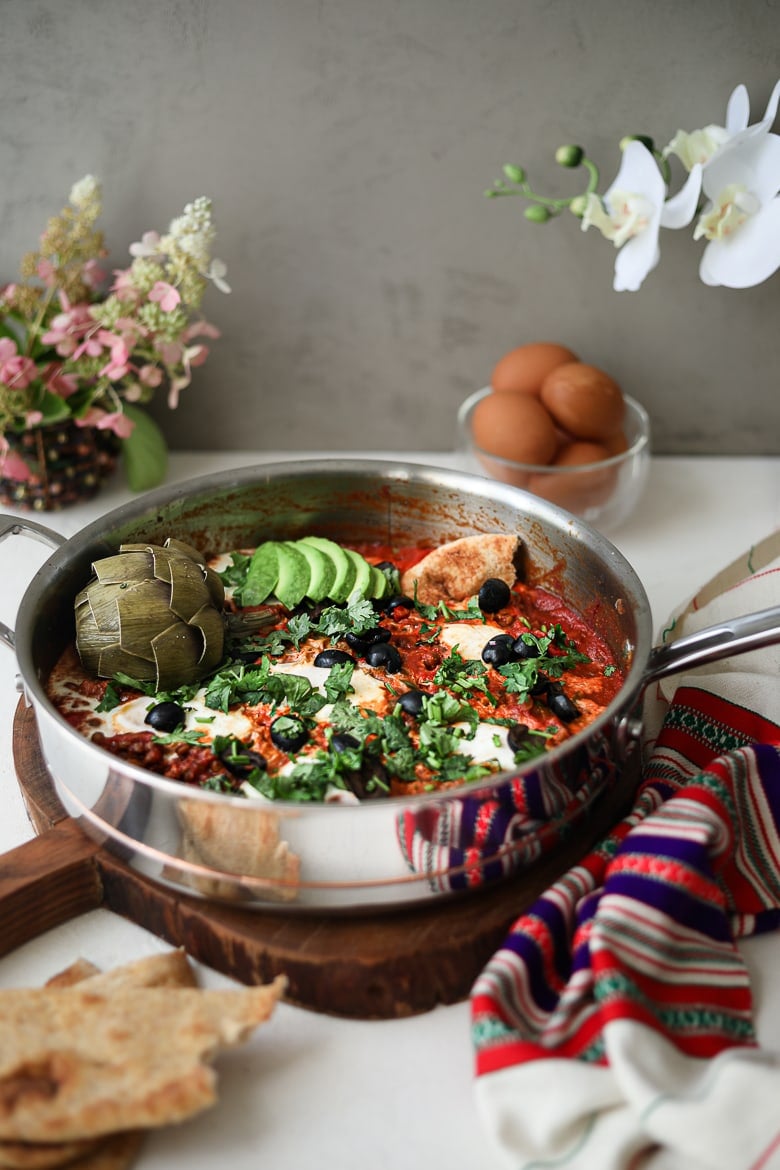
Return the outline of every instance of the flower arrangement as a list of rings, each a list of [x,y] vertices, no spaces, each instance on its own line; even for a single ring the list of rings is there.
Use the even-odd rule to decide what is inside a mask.
[[[12,444],[12,436],[67,421],[113,435],[122,453],[128,483],[132,490],[143,491],[163,481],[168,454],[162,433],[143,407],[161,387],[167,388],[169,407],[176,408],[181,391],[190,383],[192,369],[205,361],[209,351],[202,339],[219,337],[219,331],[197,314],[208,282],[229,293],[223,262],[209,257],[214,235],[210,200],[202,196],[189,203],[163,236],[151,231],[129,249],[133,259],[128,268],[114,271],[112,284],[102,293],[107,276],[99,264],[107,255],[102,234],[96,225],[102,210],[100,184],[90,175],[73,185],[68,206],[48,221],[37,250],[22,257],[19,280],[0,289],[0,477],[24,482],[36,472]]]
[[[585,190],[569,198],[551,198],[534,193],[522,168],[510,163],[503,167],[504,179],[497,180],[485,194],[489,197],[519,195],[530,201],[524,216],[532,222],[544,223],[568,210],[581,219],[583,231],[593,226],[618,249],[613,286],[616,291],[637,291],[660,259],[660,229],[682,229],[695,221],[692,238],[706,240],[698,272],[705,285],[744,288],[757,285],[775,274],[780,264],[780,136],[770,133],[780,102],[780,82],[776,84],[761,121],[749,125],[749,98],[745,85],[736,86],[727,104],[725,126],[711,125],[691,133],[680,130],[661,151],[647,135],[632,135],[621,140],[622,159],[616,177],[603,194],[598,194],[599,170],[580,146],[561,146],[554,154],[559,165],[569,168],[583,167],[588,177]],[[672,155],[688,174],[682,186],[672,195]]]

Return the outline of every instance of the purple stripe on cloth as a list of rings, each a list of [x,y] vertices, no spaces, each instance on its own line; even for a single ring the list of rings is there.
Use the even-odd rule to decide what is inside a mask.
[[[652,907],[664,913],[681,924],[692,928],[716,941],[725,942],[732,938],[726,913],[723,908],[692,895],[681,886],[664,881],[662,877],[639,875],[623,871],[609,876],[606,893],[615,893]]]
[[[780,826],[780,750],[777,745],[765,744],[757,744],[753,748],[762,779],[762,787],[767,802],[771,810],[772,817],[775,825]]]
[[[504,948],[515,954],[522,963],[527,974],[530,991],[536,1005],[545,1011],[553,1011],[558,1001],[558,992],[551,988],[546,978],[544,968],[544,956],[536,940],[525,934],[514,933],[505,941]]]

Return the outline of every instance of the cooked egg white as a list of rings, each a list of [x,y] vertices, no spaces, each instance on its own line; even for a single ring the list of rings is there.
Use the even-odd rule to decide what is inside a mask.
[[[501,628],[490,623],[471,625],[464,623],[447,623],[442,625],[439,636],[441,642],[452,648],[457,647],[459,652],[464,659],[480,659],[486,643],[495,636],[505,633]]]
[[[388,693],[382,682],[368,672],[355,668],[352,673],[350,682],[353,692],[349,696],[350,701],[363,708],[367,708],[382,716],[394,705],[394,700]],[[330,672],[330,668],[292,662],[288,663],[281,662],[272,665],[272,672],[302,676],[317,690],[324,694],[324,684]],[[330,704],[319,711],[314,718],[327,723],[332,709]]]

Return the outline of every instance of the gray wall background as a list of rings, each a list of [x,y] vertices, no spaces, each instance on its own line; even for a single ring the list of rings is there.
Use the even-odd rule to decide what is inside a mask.
[[[449,449],[454,443],[456,406],[487,379],[503,352],[526,341],[558,339],[612,373],[652,414],[656,452],[780,453],[779,337],[780,277],[745,291],[706,288],[698,279],[699,245],[688,232],[664,233],[662,262],[637,294],[612,292],[613,247],[568,216],[541,228],[524,221],[521,200],[487,200],[482,195],[506,161],[522,162],[539,190],[568,195],[580,177],[557,168],[552,156],[559,143],[580,142],[599,163],[606,188],[619,164],[618,142],[625,133],[648,132],[663,146],[676,131],[722,121],[733,85],[747,83],[756,121],[780,72],[777,0],[212,0],[0,0],[0,280],[14,279],[20,254],[34,245],[47,216],[60,209],[74,180],[91,171],[104,183],[104,228],[115,265],[126,264],[128,245],[150,227],[162,230],[195,194],[212,196],[219,235],[216,253],[229,264],[230,296],[209,289],[203,311],[223,332],[174,414],[161,402],[153,408],[173,447],[202,449]]]

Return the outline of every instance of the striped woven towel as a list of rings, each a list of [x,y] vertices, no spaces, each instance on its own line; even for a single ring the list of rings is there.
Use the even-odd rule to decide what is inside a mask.
[[[516,1170],[777,1170],[780,1166],[780,1055],[757,1045],[750,980],[736,940],[780,925],[780,647],[770,647],[663,682],[648,698],[646,753],[642,781],[632,813],[597,848],[523,913],[474,985],[471,998],[478,1108],[495,1147]],[[670,637],[778,602],[780,588],[780,539],[774,538],[726,570],[688,605],[666,632]]]

